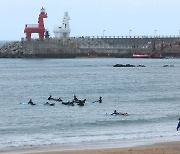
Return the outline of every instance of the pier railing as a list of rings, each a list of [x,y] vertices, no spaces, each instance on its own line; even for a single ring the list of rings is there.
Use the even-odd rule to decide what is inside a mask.
[[[26,27],[29,28],[38,28],[38,24],[26,24]]]
[[[135,38],[168,38],[166,39],[171,38],[180,38],[180,35],[161,35],[153,36],[149,36],[143,35],[145,36],[141,35],[143,36],[81,36],[69,37],[72,38],[98,38],[96,39],[101,38],[127,38],[129,39],[132,38],[130,39]]]

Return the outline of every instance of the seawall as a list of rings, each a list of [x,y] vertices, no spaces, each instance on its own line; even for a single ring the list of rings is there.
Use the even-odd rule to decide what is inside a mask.
[[[165,56],[180,57],[180,37],[80,37],[78,38],[68,38],[60,39],[50,38],[43,41],[35,40],[14,42],[4,46],[0,48],[0,56],[2,57],[6,55],[6,57],[26,57],[49,58],[66,58],[87,57],[131,57],[133,53],[142,54],[152,54],[153,45],[155,47],[153,51],[160,54],[165,57]]]

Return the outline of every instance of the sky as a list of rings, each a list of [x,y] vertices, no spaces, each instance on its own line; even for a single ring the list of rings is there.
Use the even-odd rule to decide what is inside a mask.
[[[91,36],[103,36],[103,32],[105,36],[138,36],[171,35],[180,35],[180,0],[0,0],[0,40],[21,40],[21,38],[25,37],[24,30],[25,24],[37,24],[38,16],[43,6],[48,14],[48,18],[44,20],[46,29],[48,29],[50,33],[51,37],[54,37],[53,30],[54,26],[61,25],[64,12],[68,12],[71,19],[70,24],[71,32],[70,37]],[[33,34],[34,38],[38,37],[37,34]]]

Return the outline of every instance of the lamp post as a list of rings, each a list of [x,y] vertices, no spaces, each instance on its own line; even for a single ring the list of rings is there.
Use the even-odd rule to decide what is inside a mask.
[[[104,36],[105,30],[103,30],[103,38]]]
[[[179,33],[177,41],[177,45],[179,46],[179,41],[180,35],[180,31],[179,29]]]
[[[129,30],[129,37],[131,37],[131,31],[133,30]]]
[[[156,38],[157,31],[156,29],[155,32],[155,36]]]

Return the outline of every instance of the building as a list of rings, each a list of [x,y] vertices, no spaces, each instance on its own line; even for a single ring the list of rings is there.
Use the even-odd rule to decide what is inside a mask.
[[[55,38],[68,38],[70,35],[70,30],[71,32],[70,28],[69,23],[70,18],[67,11],[66,13],[65,11],[64,16],[62,21],[62,25],[60,26],[55,26],[53,31],[55,36]]]

